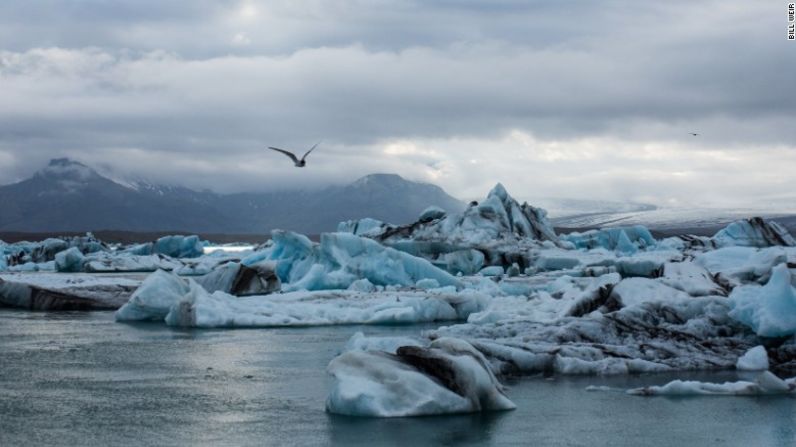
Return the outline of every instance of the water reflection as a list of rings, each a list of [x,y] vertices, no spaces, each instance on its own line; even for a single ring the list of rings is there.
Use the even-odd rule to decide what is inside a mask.
[[[436,416],[382,419],[328,415],[329,423],[329,436],[333,444],[341,445],[365,444],[369,442],[388,444],[397,443],[408,446],[435,445],[447,445],[490,444],[492,434],[499,430],[500,421],[506,418],[508,412],[495,412],[445,416]],[[377,436],[379,441],[373,438]]]

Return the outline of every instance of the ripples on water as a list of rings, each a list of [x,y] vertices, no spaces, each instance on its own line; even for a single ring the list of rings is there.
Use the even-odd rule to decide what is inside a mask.
[[[334,416],[323,411],[330,380],[324,369],[354,332],[361,330],[370,335],[412,335],[429,326],[339,327],[202,331],[179,331],[157,324],[116,324],[111,313],[36,313],[0,309],[0,445],[253,445],[398,445],[414,447],[424,445],[554,445],[671,446],[704,445],[795,446],[796,399],[789,397],[733,397],[643,398],[616,391],[586,392],[587,385],[602,385],[621,389],[663,383],[678,377],[713,381],[738,380],[734,372],[623,377],[527,378],[510,382],[508,394],[519,409],[502,413],[399,419],[375,419]]]

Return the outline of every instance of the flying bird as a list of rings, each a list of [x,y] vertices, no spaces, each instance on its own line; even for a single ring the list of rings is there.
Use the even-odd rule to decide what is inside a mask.
[[[689,132],[690,135],[695,136],[699,136],[699,133]]]
[[[301,159],[298,159],[295,154],[289,151],[274,147],[269,147],[269,149],[282,153],[287,156],[293,161],[295,166],[300,168],[305,166],[306,162],[305,160],[308,155],[321,143],[319,142],[314,145],[303,155]]]

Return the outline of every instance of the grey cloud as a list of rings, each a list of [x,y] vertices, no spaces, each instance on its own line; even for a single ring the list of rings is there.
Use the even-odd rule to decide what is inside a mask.
[[[339,182],[377,170],[392,170],[444,182],[468,195],[460,179],[478,177],[478,170],[456,159],[478,151],[457,149],[457,140],[477,141],[496,150],[511,150],[499,141],[515,129],[544,141],[577,146],[582,139],[606,138],[631,144],[691,145],[695,151],[793,148],[792,131],[786,124],[796,112],[796,104],[786,90],[796,68],[792,45],[784,39],[783,13],[777,5],[740,1],[647,3],[623,1],[594,2],[446,1],[424,2],[377,1],[169,2],[96,1],[76,2],[5,2],[0,8],[0,151],[13,159],[0,172],[0,182],[19,178],[53,155],[71,155],[110,164],[117,168],[201,187],[230,190]],[[265,144],[305,147],[323,138],[311,176],[290,171],[263,151]],[[628,178],[650,192],[661,187],[635,175],[640,162],[604,153],[601,164],[613,163],[616,180],[593,178],[589,181],[612,183],[600,193],[608,197],[629,189],[622,179]],[[385,154],[385,145],[400,139],[434,144],[435,153]],[[550,178],[571,194],[586,186],[583,176],[580,183]],[[231,39],[242,32],[251,43],[235,47]],[[249,3],[255,8],[249,18],[241,16],[242,7]],[[704,134],[698,139],[688,136],[689,130]],[[673,161],[688,162],[681,152]]]

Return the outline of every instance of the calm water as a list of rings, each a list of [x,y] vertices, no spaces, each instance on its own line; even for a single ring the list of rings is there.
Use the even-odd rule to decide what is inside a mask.
[[[796,399],[789,397],[747,398],[713,397],[689,398],[643,398],[616,392],[586,392],[587,385],[604,385],[624,388],[664,383],[674,376],[600,378],[590,377],[549,380],[529,378],[510,383],[509,395],[519,408],[514,411],[494,414],[396,419],[375,419],[332,416],[323,411],[330,382],[324,368],[356,330],[375,335],[417,333],[420,327],[335,327],[292,329],[205,331],[178,331],[156,324],[116,324],[111,313],[34,313],[0,309],[0,445],[255,445],[398,445],[414,447],[424,445],[541,445],[684,446],[691,445],[796,446]],[[736,380],[735,374],[689,376],[712,380]]]

